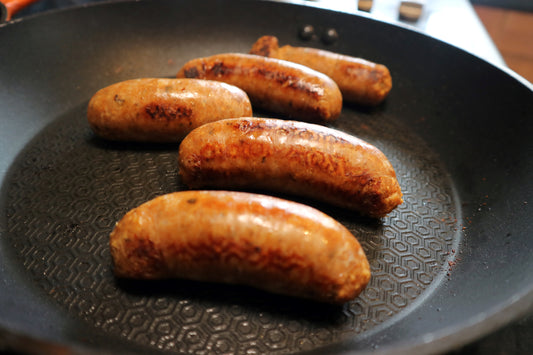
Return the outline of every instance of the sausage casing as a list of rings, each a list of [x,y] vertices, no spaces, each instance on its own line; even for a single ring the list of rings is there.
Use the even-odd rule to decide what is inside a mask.
[[[179,149],[179,172],[183,182],[191,188],[264,189],[308,197],[351,209],[372,217],[383,217],[402,202],[402,194],[394,169],[384,154],[375,147],[355,137],[337,130],[314,124],[301,122],[259,118],[240,118],[223,120],[207,124],[192,131],[182,142]]]
[[[257,40],[252,47],[250,53],[290,61],[304,65],[323,73],[333,79],[339,87],[346,102],[352,102],[363,105],[376,105],[382,102],[388,95],[392,87],[392,80],[388,67],[370,61],[329,51],[305,47],[295,47],[288,45],[279,47],[277,38],[273,36],[263,36]]]
[[[356,297],[368,283],[370,276],[369,264],[364,252],[356,238],[341,224],[318,210],[298,203],[263,195],[239,192],[219,191],[182,191],[161,196],[145,203],[127,213],[116,225],[110,236],[110,245],[115,275],[119,277],[142,279],[182,278],[195,280],[249,285],[272,292],[308,298],[331,303],[343,303]]]
[[[203,58],[194,59],[186,63],[178,72],[177,77],[196,78],[222,81],[239,87],[247,93],[254,106],[260,108],[285,115],[291,118],[306,121],[332,121],[338,118],[342,109],[342,95],[338,87],[333,80],[319,72],[298,64],[286,61],[260,56],[236,53],[226,53]]]
[[[251,104],[245,92],[237,87],[215,81],[184,79],[142,78],[115,83],[98,91],[91,99],[88,106],[87,115],[89,123],[94,132],[105,139],[123,141],[160,142],[177,142],[193,129],[205,123],[219,119],[226,118],[248,116],[252,114]]]

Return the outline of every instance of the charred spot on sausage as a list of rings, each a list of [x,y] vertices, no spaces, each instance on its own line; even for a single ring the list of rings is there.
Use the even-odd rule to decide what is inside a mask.
[[[199,77],[199,72],[197,68],[196,67],[192,67],[184,70],[184,74],[186,78],[195,78]]]
[[[211,71],[215,76],[220,77],[218,76],[223,76],[227,74],[232,72],[232,68],[229,67],[222,62],[218,61],[212,66]]]
[[[117,104],[121,105],[123,104],[125,100],[122,98],[117,94],[116,94],[113,99]]]
[[[257,68],[256,71],[259,75],[269,80],[273,80],[283,86],[302,92],[309,94],[313,97],[317,98],[324,95],[324,89],[318,86],[301,79],[299,76],[288,74],[282,71],[275,71],[261,68]]]
[[[137,260],[134,270],[135,276],[148,275],[155,275],[159,274],[165,269],[165,265],[161,251],[157,249],[151,240],[136,235],[133,239],[128,239],[127,241],[130,245],[128,255],[128,259],[132,259]]]
[[[177,106],[166,104],[152,103],[145,106],[145,111],[151,119],[156,120],[165,120],[169,122],[181,118],[188,118],[192,116],[192,109],[188,107]]]

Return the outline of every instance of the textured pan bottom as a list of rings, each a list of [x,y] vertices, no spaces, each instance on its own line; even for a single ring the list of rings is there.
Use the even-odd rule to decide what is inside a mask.
[[[401,316],[445,280],[448,273],[450,255],[456,252],[460,235],[459,205],[451,181],[445,169],[420,137],[413,136],[406,127],[377,112],[369,116],[346,108],[335,127],[356,135],[379,147],[389,158],[396,170],[404,195],[404,203],[383,220],[371,220],[325,206],[315,205],[343,223],[357,236],[368,255],[373,274],[370,284],[359,298],[341,307],[327,306],[265,293],[245,287],[197,283],[183,280],[156,282],[116,281],[112,274],[107,238],[115,223],[130,209],[156,196],[184,188],[179,181],[177,163],[177,145],[158,146],[108,143],[94,137],[85,120],[85,105],[57,119],[30,142],[12,165],[4,186],[6,190],[7,238],[2,241],[21,271],[48,297],[73,317],[115,338],[156,349],[195,353],[227,353],[246,354],[272,352],[286,353],[316,348],[347,337],[360,336]]]

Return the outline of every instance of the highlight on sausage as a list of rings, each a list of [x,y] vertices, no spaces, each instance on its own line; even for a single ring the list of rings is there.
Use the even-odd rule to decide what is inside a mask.
[[[315,124],[293,121],[249,117],[251,118],[226,119],[204,125],[192,131],[182,142],[179,149],[179,173],[183,182],[190,188],[261,189],[308,197],[353,210],[372,217],[383,217],[403,202],[401,190],[391,163],[379,149],[353,136],[334,129]]]
[[[128,212],[116,225],[110,236],[111,253],[114,264],[114,272],[117,277],[140,279],[182,278],[194,280],[248,285],[275,293],[301,297],[332,303],[343,303],[356,297],[366,286],[370,278],[370,267],[364,252],[356,238],[341,224],[325,214],[311,207],[294,202],[258,194],[223,191],[182,191],[157,197]]]
[[[215,81],[188,79],[141,78],[116,83],[100,90],[91,98],[87,111],[87,116],[90,126],[96,134],[106,139],[120,141],[163,142],[178,142],[193,129],[205,123],[219,119],[252,115],[252,109],[250,101],[245,92],[234,86]]]
[[[177,74],[177,78],[196,78],[222,81],[239,87],[247,93],[254,107],[260,108],[284,115],[289,118],[307,121],[332,121],[338,118],[342,109],[342,95],[336,83],[330,78],[323,74],[304,66],[291,62],[255,55],[235,53],[226,53],[207,57],[194,59],[186,63]]]
[[[339,87],[342,93],[344,101],[373,106],[382,102],[388,95],[392,87],[392,79],[389,71],[386,66],[363,59],[319,49],[304,47],[295,47],[288,45],[279,47],[278,40],[275,36],[263,36],[254,43],[250,52],[252,54],[285,60],[301,64],[323,73],[333,79]]]

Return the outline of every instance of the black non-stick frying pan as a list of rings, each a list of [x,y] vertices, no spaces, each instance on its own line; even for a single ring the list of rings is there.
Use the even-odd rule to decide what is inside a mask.
[[[533,152],[533,87],[520,77],[458,49],[414,31],[354,15],[276,2],[206,0],[198,1],[152,0],[107,3],[32,17],[0,27],[0,211],[0,333],[3,343],[22,351],[139,352],[227,353],[244,354],[267,353],[425,353],[451,350],[500,327],[523,314],[533,303],[533,243],[531,223]],[[263,34],[277,35],[281,43],[323,48],[387,64],[393,76],[394,88],[384,104],[374,109],[345,105],[340,119],[331,126],[361,137],[380,148],[394,164],[406,201],[387,217],[377,221],[305,200],[344,223],[360,239],[371,264],[373,277],[367,289],[355,301],[337,307],[273,295],[245,287],[198,283],[189,281],[141,282],[115,280],[112,271],[107,238],[116,221],[129,209],[160,194],[185,188],[178,178],[177,144],[160,146],[110,143],[96,138],[89,128],[85,117],[88,100],[98,89],[121,80],[142,77],[173,77],[184,62],[195,57],[231,51],[247,52],[254,41]],[[298,35],[304,25],[313,25],[316,36],[305,41]],[[329,45],[321,40],[322,34],[333,27],[339,38]],[[259,110],[256,115],[279,117]]]

